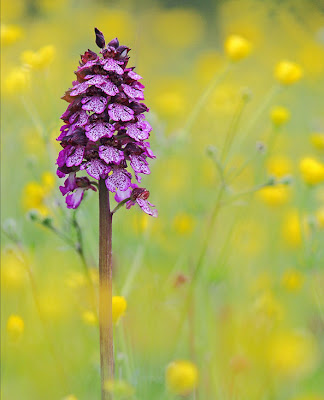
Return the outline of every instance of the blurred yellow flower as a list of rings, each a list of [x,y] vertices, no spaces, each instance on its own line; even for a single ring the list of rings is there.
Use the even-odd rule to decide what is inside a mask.
[[[270,118],[274,125],[279,126],[280,126],[286,123],[290,118],[290,111],[286,108],[282,106],[276,106],[272,108],[270,112]]]
[[[180,9],[174,8],[171,9],[160,11],[154,21],[154,26],[153,28],[156,36],[160,42],[169,47],[178,49],[181,48],[186,48],[197,43],[202,39],[204,32],[204,21],[200,14],[196,10],[187,8]]]
[[[166,384],[169,390],[173,393],[179,395],[187,395],[197,388],[198,384],[198,371],[196,365],[190,361],[182,360],[172,361],[167,367],[166,370]]]
[[[219,53],[213,50],[209,50],[200,54],[197,59],[195,68],[196,72],[196,76],[198,80],[205,84],[209,82],[221,68],[224,62],[223,56]]]
[[[71,272],[65,280],[65,282],[66,286],[74,289],[79,288],[81,288],[87,285],[87,282],[85,277],[84,274],[83,274],[79,272]]]
[[[7,332],[9,337],[11,341],[16,342],[21,338],[24,332],[24,322],[22,318],[18,315],[11,315],[8,320],[7,323]]]
[[[241,36],[237,35],[230,35],[226,40],[224,45],[226,54],[231,61],[238,61],[247,57],[250,53],[252,48],[251,44],[248,40]]]
[[[173,223],[175,229],[178,234],[184,235],[192,233],[195,223],[194,219],[191,215],[183,213],[175,216]]]
[[[107,380],[109,381],[105,382],[104,387],[105,391],[106,391],[112,394],[115,398],[119,399],[123,399],[128,398],[134,396],[135,390],[129,383],[123,380]]]
[[[137,234],[141,233],[146,232],[149,226],[150,222],[149,216],[143,213],[134,213],[132,217],[132,225],[134,230]]]
[[[254,304],[254,310],[257,314],[262,320],[271,320],[275,322],[283,319],[284,313],[284,309],[282,305],[270,290],[267,290],[259,296],[256,300]]]
[[[185,111],[186,105],[186,99],[183,93],[179,91],[175,91],[171,89],[166,89],[160,93],[155,99],[156,109],[159,112],[164,116],[177,116]]]
[[[288,291],[295,292],[299,291],[302,287],[303,286],[304,278],[303,274],[297,270],[293,269],[288,270],[283,273],[282,277],[281,282],[282,287],[286,289]]]
[[[87,325],[94,326],[98,325],[98,321],[97,317],[94,312],[90,311],[84,311],[82,314],[82,318],[83,322]]]
[[[317,149],[320,150],[324,150],[324,133],[312,133],[310,136],[310,141],[313,146]]]
[[[293,210],[286,214],[283,222],[282,229],[283,238],[287,244],[293,247],[297,247],[301,245],[303,238],[307,238],[309,234],[309,227],[307,223],[306,219],[300,220],[300,217],[297,211]]]
[[[22,36],[22,30],[19,26],[13,25],[11,25],[1,24],[1,34],[0,32],[1,38],[1,45],[4,46],[12,44],[19,40]]]
[[[12,69],[12,70],[9,75],[5,78],[4,83],[4,89],[5,93],[12,94],[19,94],[24,92],[29,86],[30,80],[30,76],[29,71],[24,68],[20,67],[19,67]]]
[[[316,211],[315,216],[317,224],[318,227],[322,229],[324,228],[324,207],[321,207]]]
[[[55,47],[52,45],[48,45],[41,48],[36,52],[35,52],[28,50],[24,51],[21,56],[22,60],[22,62],[28,66],[33,69],[39,70],[43,69],[47,67],[51,64],[54,59],[56,51]]]
[[[257,192],[258,197],[266,204],[270,206],[279,206],[283,205],[287,203],[290,197],[290,188],[286,185],[282,184],[278,184],[278,185],[271,186],[267,186],[261,189]]]
[[[307,184],[311,185],[315,185],[320,183],[324,181],[324,164],[314,158],[310,157],[304,157],[300,162],[299,166],[302,178]]]
[[[292,163],[290,159],[284,156],[274,156],[270,158],[269,158],[267,162],[267,170],[268,174],[276,177],[277,178],[281,178],[287,175],[292,174],[293,168],[293,167]]]
[[[46,194],[51,192],[53,189],[55,185],[55,176],[52,172],[46,171],[42,174],[41,178],[42,184],[44,191]]]
[[[295,377],[309,372],[313,367],[316,361],[316,345],[311,335],[306,333],[301,333],[292,331],[276,333],[270,340],[268,347],[268,357],[269,363],[272,368],[274,373],[287,377]]]
[[[113,296],[112,301],[112,315],[113,323],[116,324],[123,315],[124,315],[127,308],[127,303],[126,299],[122,296]]]
[[[24,284],[26,280],[26,272],[25,268],[23,264],[12,251],[5,252],[1,253],[1,288],[9,290],[14,289],[20,289]]]
[[[303,74],[303,72],[301,66],[296,63],[285,60],[281,61],[276,65],[274,74],[276,79],[282,84],[285,85],[289,85],[294,83],[298,81],[302,78]]]
[[[72,394],[70,395],[69,395],[63,398],[62,400],[78,400],[76,396]]]
[[[46,195],[43,185],[36,182],[30,182],[25,185],[23,192],[23,196],[22,200],[24,209],[28,211],[31,210],[37,210],[42,216],[46,216],[49,214],[49,210],[45,203],[45,199]]]

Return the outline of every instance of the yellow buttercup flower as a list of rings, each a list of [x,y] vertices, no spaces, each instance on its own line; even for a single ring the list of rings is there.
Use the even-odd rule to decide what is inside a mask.
[[[182,235],[190,234],[193,230],[195,222],[192,216],[187,214],[182,213],[184,214],[179,214],[175,216],[173,223],[174,227],[176,231],[177,232]]]
[[[36,52],[28,50],[24,51],[21,56],[22,60],[22,62],[28,66],[33,69],[43,69],[47,67],[47,66],[51,64],[55,56],[56,51],[55,47],[51,45],[48,45],[41,48],[37,51]]]
[[[291,292],[296,292],[300,290],[302,288],[304,280],[304,277],[302,273],[294,269],[290,269],[285,272],[282,277],[281,282],[282,287]]]
[[[316,362],[316,346],[314,340],[311,335],[306,333],[292,332],[288,331],[275,334],[271,339],[268,345],[268,359],[271,367],[276,374],[286,377],[293,377],[302,375],[310,371]]]
[[[198,384],[198,370],[195,364],[190,361],[182,360],[177,360],[179,361],[174,361],[169,364],[166,369],[166,384],[169,390],[173,393],[179,395],[187,395],[197,388]]]
[[[14,68],[6,78],[5,77],[4,84],[4,90],[6,93],[13,94],[19,94],[25,91],[29,86],[30,78],[29,71],[24,68],[20,67],[16,68]]]
[[[22,336],[24,332],[24,322],[22,318],[18,315],[11,315],[8,320],[7,323],[7,332],[9,336],[9,337],[13,342],[17,342]]]
[[[241,36],[237,35],[231,35],[226,39],[225,44],[225,50],[226,54],[231,61],[238,61],[247,57],[250,53],[252,48],[251,44],[248,40]]]
[[[324,181],[324,164],[320,162],[314,158],[310,157],[304,157],[300,162],[299,166],[302,178],[307,184],[311,185],[315,185],[320,183]]]
[[[290,85],[297,82],[298,81],[302,78],[303,74],[303,72],[301,66],[296,63],[285,60],[281,61],[276,65],[274,74],[276,79],[282,84],[285,85]]]
[[[283,184],[279,184],[277,185],[271,186],[267,186],[261,189],[257,192],[259,198],[266,204],[270,206],[279,206],[287,203],[289,199],[290,195],[290,190],[288,186]]]
[[[122,296],[113,296],[112,301],[112,315],[113,323],[116,324],[123,315],[124,315],[127,308],[127,303],[126,299]]]
[[[324,150],[324,133],[312,133],[310,136],[310,141],[313,146],[317,149],[320,150]]]
[[[270,112],[270,118],[274,125],[279,126],[280,126],[286,123],[290,118],[290,113],[288,109],[284,107],[280,106],[276,106],[272,108]]]
[[[19,40],[22,36],[22,30],[19,26],[13,25],[11,25],[1,24],[1,34],[0,32],[1,38],[1,45],[5,46],[8,45],[12,44]]]
[[[23,205],[24,209],[28,211],[33,209],[38,211],[42,216],[46,216],[49,214],[49,210],[45,203],[45,198],[46,194],[43,185],[36,182],[30,182],[25,185],[23,192]]]

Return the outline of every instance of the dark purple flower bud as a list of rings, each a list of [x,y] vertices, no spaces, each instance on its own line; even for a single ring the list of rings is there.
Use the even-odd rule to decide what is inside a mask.
[[[104,36],[101,31],[100,31],[96,28],[95,27],[96,43],[99,48],[104,48],[105,46],[105,41]]]

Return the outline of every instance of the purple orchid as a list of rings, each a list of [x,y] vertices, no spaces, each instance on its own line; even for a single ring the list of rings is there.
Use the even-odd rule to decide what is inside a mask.
[[[149,191],[132,182],[133,176],[139,183],[142,177],[138,174],[150,174],[148,159],[155,158],[148,141],[152,128],[145,118],[144,113],[150,111],[145,104],[140,102],[144,100],[144,85],[139,81],[143,78],[133,71],[135,67],[127,67],[129,58],[128,53],[130,49],[126,46],[121,46],[117,38],[106,44],[103,34],[95,27],[96,43],[100,48],[99,55],[89,49],[81,57],[80,65],[75,73],[77,78],[62,98],[69,103],[68,107],[61,117],[64,123],[57,139],[63,148],[58,155],[57,164],[57,176],[62,177],[68,175],[63,186],[59,186],[63,196],[66,195],[66,203],[68,208],[77,208],[81,203],[85,190],[90,189],[96,191],[97,182],[92,182],[86,177],[76,177],[77,171],[84,171],[93,179],[97,180],[104,179],[108,190],[115,194],[115,199],[118,203],[126,201],[126,209],[137,203],[146,214],[156,217],[157,211],[151,209],[152,205],[147,201]]]

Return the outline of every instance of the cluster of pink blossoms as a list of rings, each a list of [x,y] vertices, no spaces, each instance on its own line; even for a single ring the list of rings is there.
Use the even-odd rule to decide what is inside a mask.
[[[141,77],[133,71],[134,67],[127,68],[129,47],[120,46],[117,38],[113,40],[106,46],[104,36],[99,30],[95,29],[97,45],[101,48],[99,55],[89,49],[81,58],[80,65],[75,73],[78,79],[73,82],[73,87],[66,92],[63,99],[70,103],[67,109],[60,118],[64,121],[60,135],[57,139],[63,148],[58,155],[57,164],[57,173],[59,177],[67,176],[64,186],[60,186],[61,193],[66,196],[66,203],[68,208],[77,208],[80,204],[85,191],[89,189],[96,191],[96,181],[90,181],[88,177],[76,177],[76,171],[85,170],[90,177],[96,180],[104,179],[109,191],[115,193],[115,199],[118,203],[127,199],[126,206],[128,208],[137,203],[147,214],[157,217],[157,212],[153,205],[148,201],[149,193],[145,188],[138,187],[136,183],[132,183],[132,174],[127,169],[130,164],[138,184],[141,180],[140,174],[150,174],[147,158],[155,158],[148,141],[152,127],[145,119],[144,112],[150,110],[142,102],[144,86],[140,81]]]

